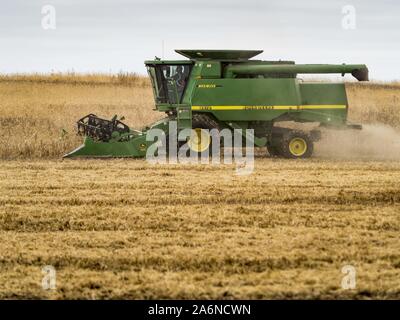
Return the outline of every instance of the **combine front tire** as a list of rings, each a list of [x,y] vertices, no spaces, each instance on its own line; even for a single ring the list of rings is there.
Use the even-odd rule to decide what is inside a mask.
[[[211,155],[212,145],[212,139],[209,131],[215,128],[219,129],[218,122],[211,118],[206,114],[194,113],[192,116],[192,126],[193,130],[188,142],[189,149],[193,151],[199,155],[199,156],[203,153]]]
[[[194,128],[190,137],[187,143],[188,143],[189,149],[194,151],[196,153],[200,154],[206,151],[210,148],[211,144],[211,137],[207,130],[206,130],[202,128]]]
[[[269,144],[267,144],[267,150],[270,156],[273,157],[279,157],[280,155],[279,148],[280,147]]]

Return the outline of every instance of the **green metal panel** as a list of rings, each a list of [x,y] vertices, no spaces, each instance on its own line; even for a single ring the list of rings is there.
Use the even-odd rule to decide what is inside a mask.
[[[301,103],[307,105],[313,105],[336,104],[340,104],[347,105],[347,98],[345,89],[345,85],[342,83],[316,83],[304,82],[299,84],[300,91],[301,93],[302,99]]]
[[[189,105],[180,105],[177,109],[177,115],[178,129],[192,128],[192,113],[191,106]]]
[[[201,69],[200,73],[200,77],[209,79],[216,78],[221,78],[221,63],[218,61],[205,61],[201,63],[200,64]]]
[[[287,110],[272,109],[271,106],[285,105],[286,106],[296,106],[300,104],[301,99],[298,94],[297,83],[294,79],[217,79],[215,80],[198,80],[194,89],[192,101],[193,110],[204,112],[212,112],[216,118],[222,121],[251,121],[260,120],[269,121],[278,117],[287,112]]]
[[[124,142],[103,142],[95,141],[89,137],[86,137],[83,145],[74,150],[68,154],[64,156],[65,158],[74,157],[143,157],[146,155],[146,151],[149,144],[146,140],[145,135],[141,135],[131,140]]]
[[[192,105],[192,100],[193,92],[195,89],[197,82],[201,77],[202,66],[203,66],[202,62],[197,62],[193,65],[189,79],[187,83],[186,88],[184,94],[182,98],[182,102],[183,104]]]
[[[311,121],[315,121],[329,123],[335,125],[344,124],[346,120],[348,111],[348,104],[345,87],[344,83],[300,83],[299,86],[303,105],[342,105],[346,106],[345,108],[329,109],[321,109],[309,110],[308,112],[299,114],[299,119]]]

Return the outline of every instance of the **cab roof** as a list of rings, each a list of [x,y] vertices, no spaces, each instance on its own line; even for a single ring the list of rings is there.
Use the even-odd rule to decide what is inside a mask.
[[[179,49],[174,51],[192,60],[201,60],[205,59],[210,60],[247,60],[263,52],[263,50],[217,50],[191,49],[189,50],[185,49]]]
[[[178,65],[189,64],[193,64],[193,61],[189,60],[164,60],[157,59],[153,60],[147,60],[144,62],[146,66],[147,65],[164,65],[162,64],[169,65]]]

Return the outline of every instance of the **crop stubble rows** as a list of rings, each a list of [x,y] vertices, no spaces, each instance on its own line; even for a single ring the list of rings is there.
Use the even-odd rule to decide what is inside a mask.
[[[1,250],[0,297],[83,298],[214,298],[372,297],[398,298],[400,294],[400,260],[398,235],[399,231],[400,165],[394,162],[292,161],[257,159],[255,172],[247,177],[236,177],[232,166],[154,166],[140,160],[80,161],[4,161],[0,170],[0,244]],[[49,293],[41,289],[41,267],[47,264],[56,266],[58,286],[55,292]],[[357,290],[341,290],[341,267],[346,264],[355,265],[357,272]]]

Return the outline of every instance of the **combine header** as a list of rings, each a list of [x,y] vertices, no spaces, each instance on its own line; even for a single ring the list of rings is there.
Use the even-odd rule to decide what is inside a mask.
[[[285,121],[318,123],[320,127],[361,129],[361,125],[351,125],[347,123],[348,104],[344,83],[320,83],[301,81],[297,78],[297,74],[352,74],[358,81],[368,81],[368,68],[364,65],[354,65],[296,64],[292,61],[271,61],[249,60],[263,51],[225,50],[175,50],[188,60],[166,61],[157,59],[145,62],[152,84],[156,109],[166,114],[165,118],[140,131],[132,130],[114,117],[111,121],[98,118],[92,114],[78,120],[78,133],[86,137],[83,145],[64,157],[144,157],[149,146],[155,142],[146,140],[146,130],[157,128],[162,130],[169,136],[169,121],[176,121],[178,130],[193,129],[194,134],[187,141],[189,147],[193,152],[202,153],[210,147],[211,139],[208,130],[215,129],[244,129],[254,129],[253,141],[256,147],[266,147],[271,156],[290,158],[306,158],[312,155],[314,142],[320,138],[320,131],[315,129],[309,132],[280,127],[278,123]]]

